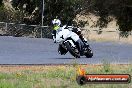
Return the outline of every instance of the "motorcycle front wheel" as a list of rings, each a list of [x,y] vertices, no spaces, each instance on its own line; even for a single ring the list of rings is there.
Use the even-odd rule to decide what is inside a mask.
[[[70,42],[66,42],[65,45],[67,49],[70,53],[72,55],[76,58],[80,58],[80,54],[77,48],[73,47],[72,47]]]

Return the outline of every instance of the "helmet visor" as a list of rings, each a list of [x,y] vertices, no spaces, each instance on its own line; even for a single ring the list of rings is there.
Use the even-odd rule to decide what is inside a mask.
[[[53,26],[53,30],[58,30],[60,27],[59,26],[54,24]]]

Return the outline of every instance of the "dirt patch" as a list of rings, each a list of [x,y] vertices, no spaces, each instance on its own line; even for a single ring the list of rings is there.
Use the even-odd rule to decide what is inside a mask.
[[[58,66],[54,65],[47,65],[49,66],[43,65],[38,66],[40,65],[36,66],[37,65],[26,65],[20,66],[22,65],[18,66],[20,65],[1,65],[0,68],[0,72],[2,72],[6,73],[7,72],[8,73],[25,71],[29,70],[35,72],[47,72],[51,70],[51,71],[58,70],[71,70],[69,69],[73,70],[74,68],[74,66],[72,65],[56,65]],[[97,68],[97,69],[103,66],[102,64],[92,65],[86,64],[88,65],[79,65],[77,66],[85,69],[90,68]],[[110,66],[115,68],[113,69],[117,69],[121,67],[126,67],[124,68],[131,66],[132,64],[111,64]]]
[[[35,72],[40,72],[44,71],[42,72],[46,71],[45,72],[49,70],[50,68],[50,70],[63,69],[67,69],[67,66],[63,65],[65,66],[60,65],[56,66],[52,65],[54,66],[50,65],[52,66],[47,66],[43,65],[43,66],[29,65],[30,66],[26,65],[20,66],[22,65],[18,66],[20,65],[6,65],[2,66],[1,64],[0,68],[0,72],[5,72],[6,74],[6,72],[8,73],[12,72],[10,73],[14,72],[18,72],[28,70]]]

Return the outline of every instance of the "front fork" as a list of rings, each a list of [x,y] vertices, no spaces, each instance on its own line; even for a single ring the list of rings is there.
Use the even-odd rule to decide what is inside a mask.
[[[72,40],[67,40],[63,43],[69,42],[70,43],[72,47],[76,47]]]

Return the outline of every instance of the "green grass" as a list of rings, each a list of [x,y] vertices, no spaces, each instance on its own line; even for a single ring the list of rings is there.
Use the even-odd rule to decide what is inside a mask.
[[[14,69],[19,69],[19,66],[18,68],[12,67],[0,67],[0,69],[3,68],[5,69],[0,70],[0,88],[132,88],[132,83],[126,84],[88,84],[81,86],[77,84],[76,79],[77,72],[76,72],[79,66],[79,65],[68,65],[66,66],[42,66],[37,68],[37,66],[31,67],[29,65],[28,69],[16,70]],[[95,74],[119,74],[123,73],[124,74],[128,74],[132,75],[132,64],[130,65],[112,65],[108,63],[104,63],[103,65],[84,65],[80,67],[83,68],[86,70],[86,73]],[[10,72],[7,72],[9,68],[12,69]],[[34,69],[35,67],[35,71]]]

